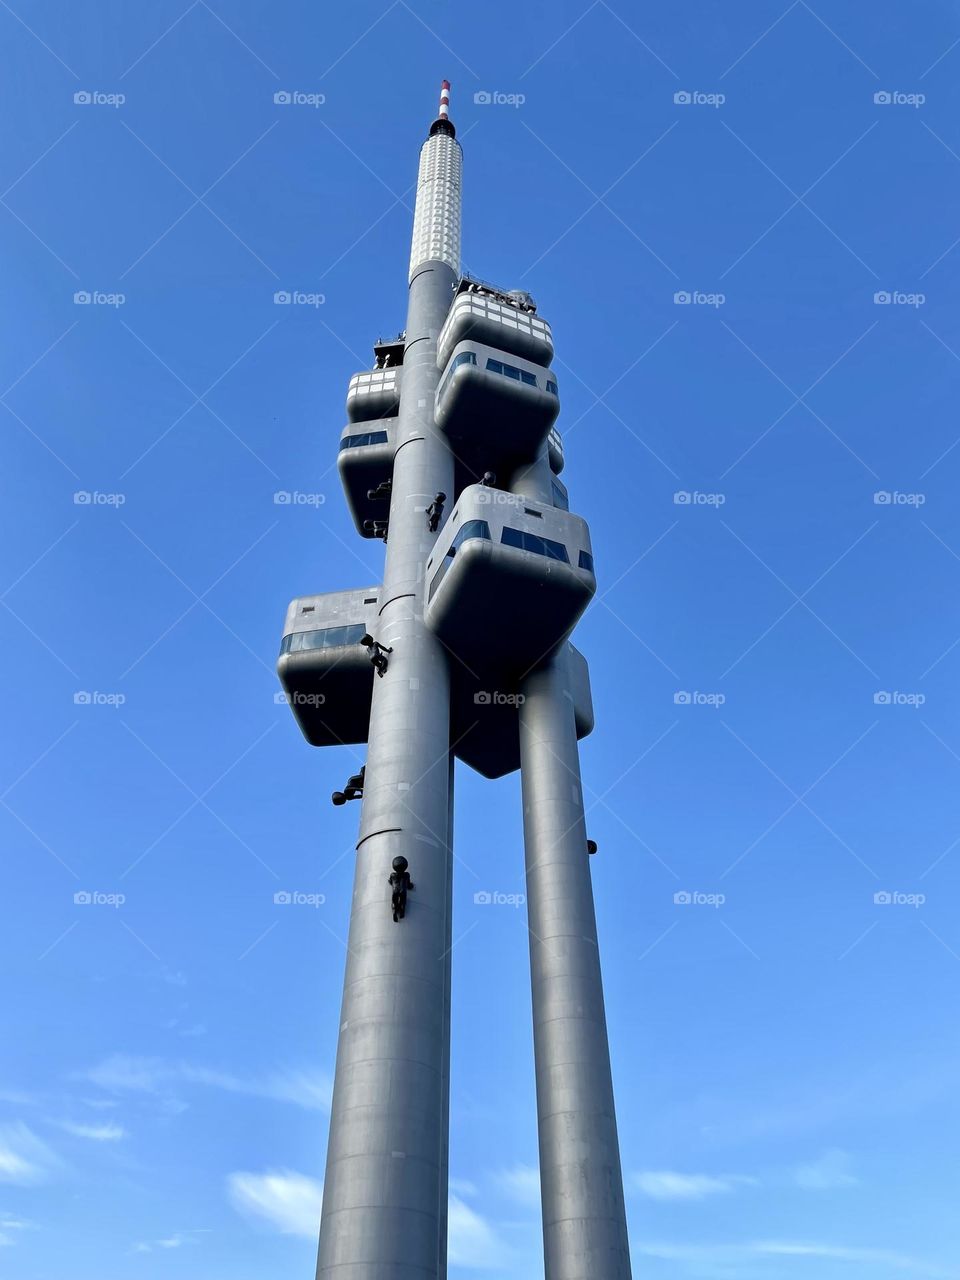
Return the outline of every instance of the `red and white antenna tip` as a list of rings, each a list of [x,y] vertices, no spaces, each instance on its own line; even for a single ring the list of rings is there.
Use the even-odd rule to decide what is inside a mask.
[[[450,82],[443,79],[441,88],[438,119],[447,120],[449,117],[450,87]]]

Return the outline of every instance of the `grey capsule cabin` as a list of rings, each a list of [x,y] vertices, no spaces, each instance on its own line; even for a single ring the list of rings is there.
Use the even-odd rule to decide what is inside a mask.
[[[341,433],[337,465],[347,504],[358,533],[366,538],[374,536],[369,522],[387,519],[389,511],[388,497],[372,498],[368,496],[392,478],[394,453],[396,449],[396,430],[397,418],[394,416],[348,423]]]
[[[559,508],[482,485],[464,488],[427,564],[427,602],[424,620],[449,651],[470,669],[490,679],[517,679],[533,668],[567,637],[597,589],[589,531],[584,520]]]
[[[373,674],[367,650],[359,643],[362,636],[374,625],[379,599],[379,587],[298,597],[288,605],[277,669],[286,697],[304,737],[311,745],[324,746],[367,742]]]

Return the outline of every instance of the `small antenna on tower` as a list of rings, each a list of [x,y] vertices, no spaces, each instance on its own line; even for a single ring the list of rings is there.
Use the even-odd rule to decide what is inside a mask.
[[[449,118],[450,82],[444,78],[441,85],[438,116],[430,128],[429,136],[433,136],[438,133],[442,133],[455,137],[455,129]]]

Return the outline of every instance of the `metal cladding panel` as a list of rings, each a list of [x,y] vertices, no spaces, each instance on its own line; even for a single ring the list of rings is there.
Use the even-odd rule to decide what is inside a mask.
[[[440,380],[436,403],[436,424],[447,436],[456,455],[470,465],[476,460],[480,470],[508,471],[518,463],[534,459],[559,413],[560,405],[558,396],[546,390],[547,379],[555,383],[555,375],[538,365],[494,347],[467,340],[456,345]],[[487,369],[487,360],[508,364],[535,379],[536,386]],[[458,357],[470,353],[476,358],[476,364],[466,363],[454,364]]]
[[[543,367],[549,366],[553,358],[554,348],[550,326],[540,316],[496,300],[478,292],[466,291],[456,297],[438,339],[438,367],[445,369],[456,345],[467,339],[512,353]]]
[[[460,146],[453,137],[445,133],[436,133],[423,144],[420,156],[409,274],[412,281],[418,267],[429,260],[444,263],[457,275],[460,269],[461,200],[462,182],[462,154]]]
[[[395,416],[398,412],[402,383],[402,366],[371,370],[355,374],[350,380],[346,401],[346,411],[349,422],[354,423]]]
[[[349,511],[359,534],[364,537],[375,536],[363,527],[366,520],[386,520],[389,513],[389,502],[382,500],[369,500],[367,493],[392,477],[394,455],[396,447],[396,431],[397,417],[365,421],[361,424],[348,424],[341,434],[341,446],[337,460],[338,471]],[[343,441],[357,436],[375,432],[385,432],[388,440],[344,448]]]
[[[281,651],[276,668],[288,702],[304,737],[311,745],[324,746],[366,742],[372,691],[373,670],[367,652],[354,638],[325,647],[308,647]],[[297,598],[288,607],[284,629],[284,645],[321,638],[341,640],[344,628],[368,629],[376,618],[380,587],[376,587]],[[339,635],[328,635],[334,628]]]

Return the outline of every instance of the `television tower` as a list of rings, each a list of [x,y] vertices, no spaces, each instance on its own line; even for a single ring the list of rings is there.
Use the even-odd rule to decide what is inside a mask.
[[[453,765],[457,757],[490,778],[521,772],[546,1280],[628,1280],[631,1274],[600,967],[577,743],[594,728],[587,664],[568,638],[596,588],[588,526],[568,509],[561,440],[553,425],[560,411],[551,332],[528,293],[501,289],[460,273],[462,152],[449,116],[449,82],[443,81],[438,115],[420,152],[405,332],[374,345],[374,367],[351,378],[337,465],[357,532],[386,542],[382,585],[298,598],[288,608],[277,671],[304,736],[313,746],[367,743],[366,765],[332,799],[362,801],[320,1229],[317,1280],[442,1280],[446,1276],[452,915]]]

